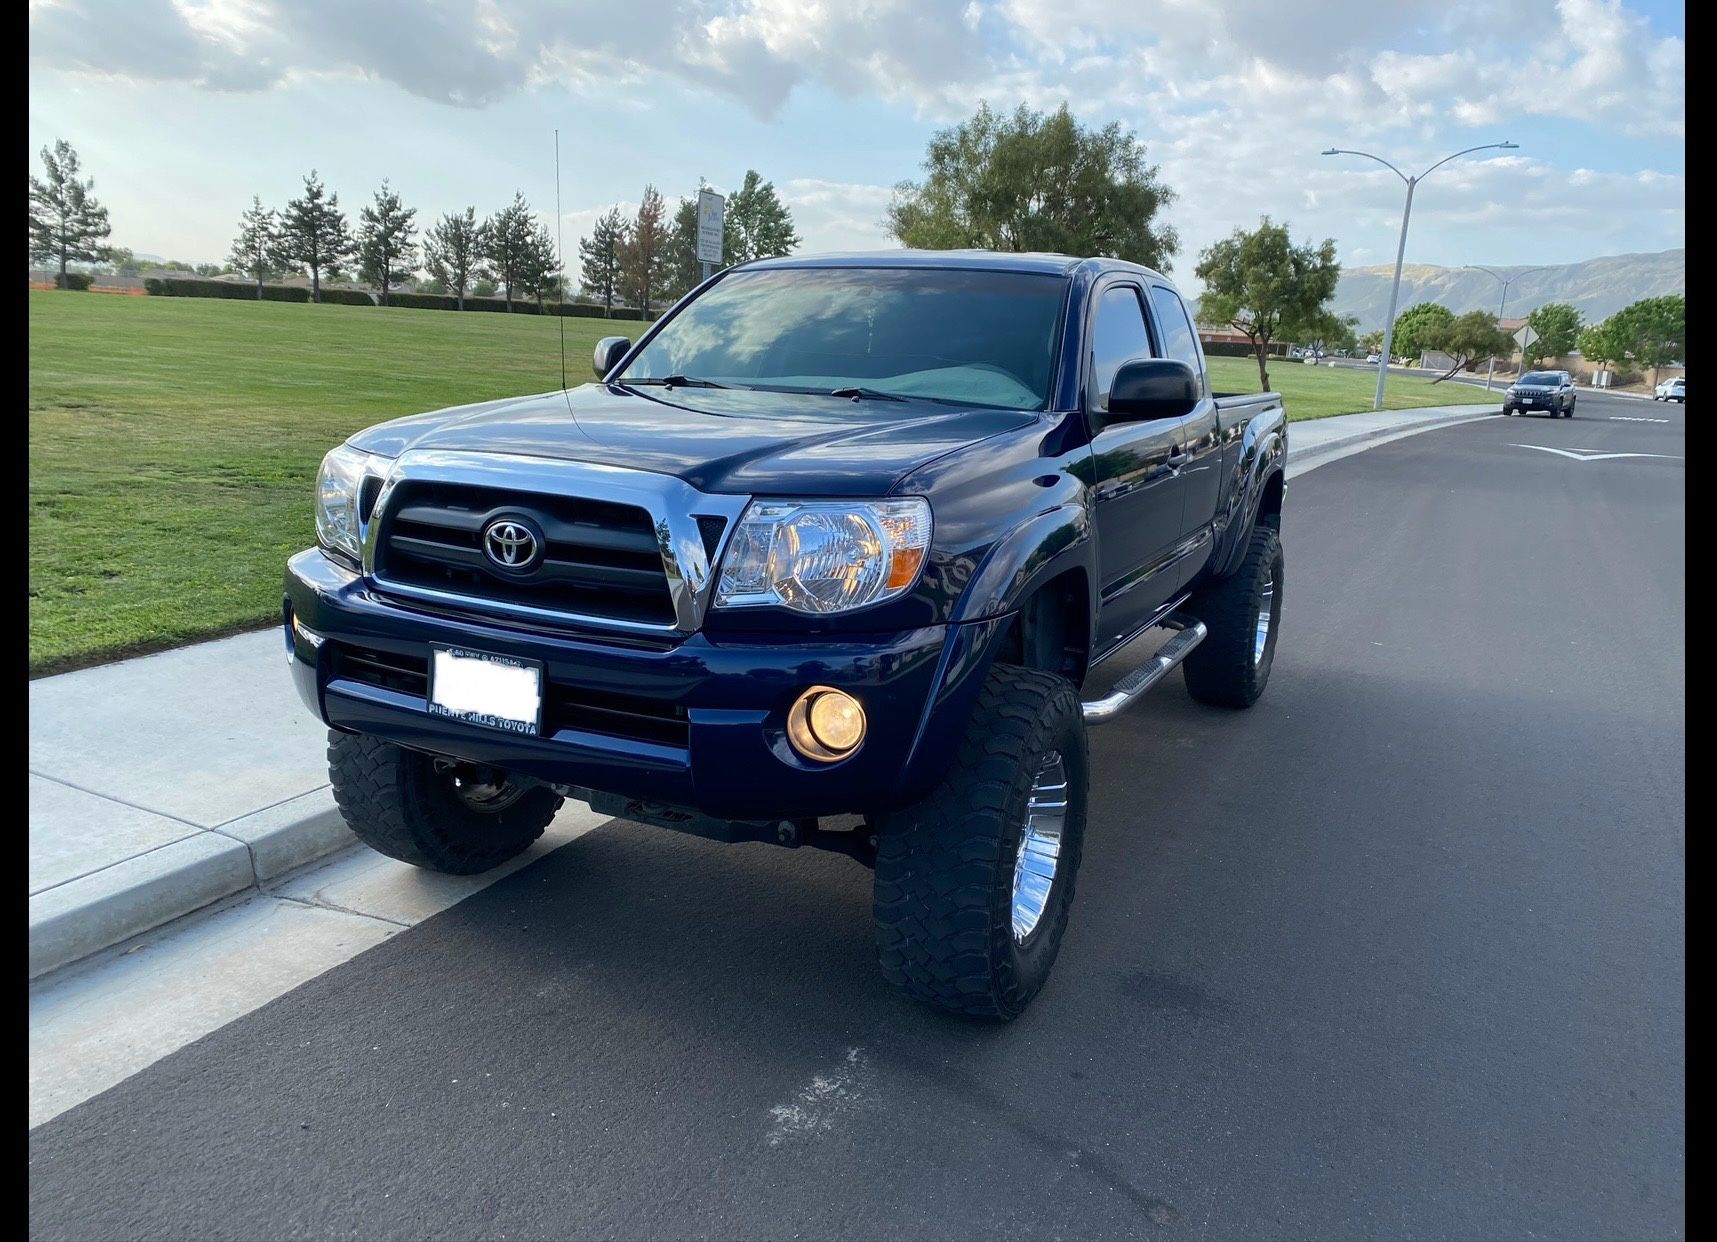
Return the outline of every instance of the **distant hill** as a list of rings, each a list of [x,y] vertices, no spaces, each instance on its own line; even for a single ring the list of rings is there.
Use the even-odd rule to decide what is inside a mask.
[[[1686,292],[1684,248],[1659,252],[1608,256],[1552,267],[1527,275],[1509,287],[1506,316],[1522,316],[1549,302],[1569,302],[1581,311],[1587,322],[1596,322],[1640,298]],[[1497,282],[1483,272],[1430,265],[1405,265],[1398,309],[1431,300],[1457,313],[1475,309],[1496,311],[1500,290]],[[1342,275],[1332,306],[1338,314],[1358,316],[1361,333],[1381,327],[1387,310],[1393,265],[1347,269]],[[1534,265],[1526,264],[1495,268],[1506,276]]]

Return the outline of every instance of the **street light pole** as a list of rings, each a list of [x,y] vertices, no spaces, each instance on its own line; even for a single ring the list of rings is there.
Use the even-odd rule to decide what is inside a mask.
[[[1465,149],[1446,157],[1416,176],[1409,176],[1388,161],[1368,152],[1334,148],[1324,150],[1323,155],[1357,155],[1382,164],[1404,182],[1407,189],[1384,338],[1383,351],[1379,361],[1373,408],[1380,411],[1383,407],[1386,377],[1392,349],[1395,316],[1403,267],[1405,246],[1414,194],[1417,185],[1439,167],[1460,156],[1487,149],[1517,149],[1517,144],[1505,141]]]
[[[1465,265],[1466,270],[1479,270],[1497,280],[1501,286],[1498,316],[1499,326],[1503,315],[1510,285],[1526,275],[1546,269],[1542,266],[1525,269],[1505,278],[1499,273],[1490,268],[1480,265]],[[1487,371],[1486,392],[1492,391],[1495,358],[1492,354]],[[1523,364],[1525,362],[1523,345]]]

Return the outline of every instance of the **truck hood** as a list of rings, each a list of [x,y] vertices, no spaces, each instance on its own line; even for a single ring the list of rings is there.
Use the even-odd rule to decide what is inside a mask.
[[[1032,422],[1036,414],[917,401],[852,401],[833,397],[737,390],[678,389],[671,391],[590,384],[578,388],[449,409],[382,423],[350,438],[354,447],[391,457],[416,448],[522,454],[674,474],[702,492],[719,493],[859,496],[887,494],[905,474],[951,451]]]

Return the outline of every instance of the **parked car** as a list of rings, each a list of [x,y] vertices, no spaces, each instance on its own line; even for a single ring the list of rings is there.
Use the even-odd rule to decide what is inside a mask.
[[[1661,381],[1654,390],[1653,400],[1673,401],[1684,404],[1684,377],[1677,377]]]
[[[570,796],[610,815],[711,838],[836,850],[874,869],[874,934],[883,975],[929,1005],[1003,1019],[1018,1015],[1049,978],[1072,904],[1092,778],[1086,731],[1123,711],[1178,665],[1195,700],[1232,709],[1251,706],[1267,687],[1280,630],[1284,564],[1280,532],[1289,426],[1278,393],[1213,394],[1194,325],[1176,288],[1158,272],[1117,260],[990,252],[899,253],[766,260],[729,269],[631,341],[609,336],[595,347],[596,384],[397,419],[358,433],[325,457],[316,486],[316,546],[291,558],[285,573],[284,641],[302,700],[329,727],[332,792],[355,835],[385,854],[443,873],[484,872],[525,851]],[[1104,661],[1147,632],[1165,630],[1166,644],[1106,692],[1082,694]]]
[[[1365,359],[1366,363],[1374,365],[1380,361],[1380,353],[1373,352],[1368,354]]]
[[[1501,414],[1509,416],[1541,409],[1551,417],[1572,418],[1576,403],[1576,395],[1571,374],[1566,371],[1536,371],[1523,374],[1505,391]]]

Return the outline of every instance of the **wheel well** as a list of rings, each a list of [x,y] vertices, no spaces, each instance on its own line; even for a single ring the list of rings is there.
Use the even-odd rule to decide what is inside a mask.
[[[1279,526],[1283,505],[1284,489],[1284,473],[1278,470],[1267,479],[1260,501],[1257,516],[1257,522]]]
[[[1003,640],[997,659],[1002,663],[1057,673],[1068,678],[1076,687],[1083,682],[1089,655],[1090,623],[1090,603],[1088,582],[1083,569],[1070,569],[1038,587],[1021,605]]]

